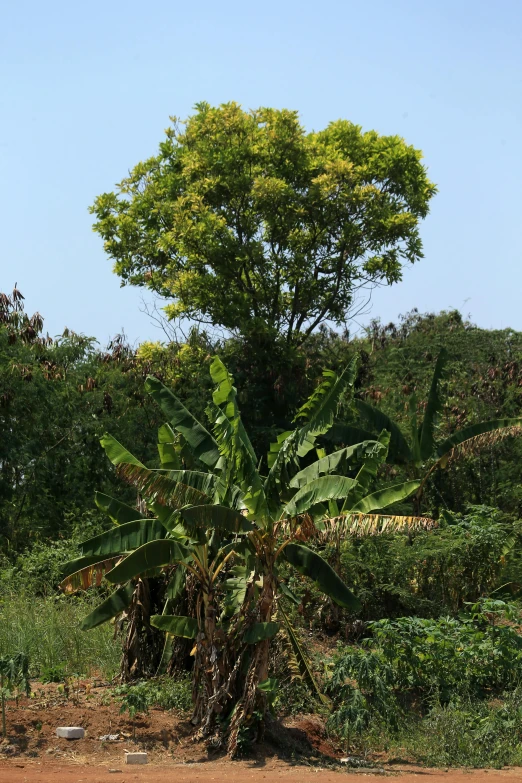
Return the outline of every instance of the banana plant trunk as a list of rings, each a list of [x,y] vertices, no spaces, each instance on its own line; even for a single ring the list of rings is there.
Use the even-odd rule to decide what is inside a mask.
[[[233,759],[238,753],[238,737],[241,729],[255,727],[256,731],[256,741],[262,739],[265,723],[264,719],[267,709],[267,699],[265,694],[257,686],[268,678],[269,668],[270,639],[263,639],[254,646],[247,671],[243,681],[242,691],[236,704],[231,722],[228,743],[228,753]],[[262,623],[270,622],[273,614],[276,591],[274,546],[267,551],[262,559],[264,563],[263,572],[263,584],[256,608],[256,621]]]

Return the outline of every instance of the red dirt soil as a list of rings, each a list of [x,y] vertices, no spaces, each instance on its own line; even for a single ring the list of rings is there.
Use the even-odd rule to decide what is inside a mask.
[[[271,760],[264,764],[253,762],[212,761],[186,765],[173,762],[169,764],[152,764],[142,767],[120,765],[115,767],[89,765],[79,762],[75,763],[37,762],[30,760],[26,762],[0,762],[0,782],[5,783],[132,783],[200,783],[250,783],[264,780],[268,783],[275,780],[285,783],[361,783],[360,779],[363,774],[366,783],[381,783],[383,776],[365,770],[360,772],[293,766],[279,760]],[[399,777],[400,783],[522,783],[522,769],[490,770],[452,770],[446,771],[416,768],[406,771],[399,768],[390,768],[389,775]]]
[[[493,783],[492,778],[503,779],[497,783],[522,783],[522,769],[468,771],[452,770],[447,772],[400,765],[385,765],[385,769],[348,769],[338,764],[342,753],[329,739],[319,718],[311,715],[285,720],[268,730],[266,742],[256,749],[252,758],[234,762],[207,751],[204,745],[193,741],[190,736],[193,729],[186,717],[157,709],[136,718],[136,744],[132,739],[132,725],[128,717],[119,714],[119,700],[113,696],[111,689],[95,681],[85,681],[76,685],[66,699],[62,686],[34,684],[35,692],[30,699],[20,698],[18,706],[9,701],[7,712],[8,740],[0,743],[0,783],[104,783],[108,781],[154,783],[173,781],[180,783],[210,782],[223,783],[245,783],[254,779],[280,780],[284,783],[336,783],[364,775],[368,780],[386,775],[400,776],[404,783],[415,780],[419,783],[422,775],[428,783]],[[85,739],[70,741],[56,737],[56,726],[82,726],[86,732]],[[149,765],[140,767],[125,765],[125,750],[147,750]],[[98,739],[103,735],[119,733],[119,740],[109,742]]]

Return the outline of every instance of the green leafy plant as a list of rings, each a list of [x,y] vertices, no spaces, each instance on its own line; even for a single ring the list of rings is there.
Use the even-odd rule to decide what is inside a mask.
[[[0,691],[2,718],[2,730],[3,738],[7,739],[6,714],[6,704],[7,700],[14,697],[18,698],[20,690],[24,691],[28,696],[30,692],[29,673],[29,661],[27,656],[22,653],[18,653],[12,656],[4,656],[0,658]]]
[[[203,737],[215,732],[217,715],[231,715],[227,729],[229,750],[233,755],[240,727],[265,711],[269,698],[258,685],[268,680],[269,642],[281,628],[275,617],[279,595],[287,596],[278,576],[281,560],[312,580],[338,605],[356,610],[360,604],[329,564],[304,542],[325,534],[332,511],[339,520],[348,515],[354,524],[372,522],[371,513],[410,495],[419,486],[414,481],[368,495],[368,488],[386,454],[387,438],[365,444],[325,463],[323,454],[303,472],[301,460],[316,449],[316,439],[331,427],[340,397],[354,388],[355,361],[340,375],[325,371],[323,381],[296,416],[297,428],[280,436],[268,454],[268,470],[265,476],[240,418],[234,381],[218,357],[210,367],[215,390],[207,411],[212,427],[212,435],[159,380],[150,377],[145,386],[169,420],[159,431],[160,470],[149,469],[113,438],[105,434],[101,443],[120,476],[139,489],[155,519],[140,514],[114,499],[97,496],[97,503],[118,517],[119,526],[82,544],[81,557],[65,566],[64,589],[83,587],[104,578],[117,589],[82,624],[87,630],[125,611],[145,578],[165,572],[169,575],[163,614],[150,617],[151,624],[169,635],[194,639],[194,719]],[[170,615],[169,608],[190,578],[197,587],[198,597],[195,616]],[[353,478],[335,471],[353,466]]]
[[[372,438],[372,432],[387,430],[390,434],[390,444],[388,454],[388,460],[393,463],[406,465],[411,475],[417,477],[423,473],[423,480],[417,496],[416,506],[418,511],[422,488],[430,475],[437,468],[445,468],[449,463],[460,455],[474,452],[485,445],[489,445],[510,435],[519,435],[522,431],[522,417],[496,419],[475,423],[458,430],[441,441],[436,440],[438,419],[443,407],[443,402],[440,391],[440,385],[447,359],[447,351],[443,348],[438,356],[431,381],[430,389],[424,408],[424,415],[419,423],[419,403],[415,392],[410,396],[408,404],[410,435],[410,441],[405,437],[399,424],[394,421],[380,409],[361,399],[355,401],[360,423],[369,429],[361,428],[358,422],[354,425],[337,423],[326,436],[336,444],[350,444],[365,438]]]
[[[428,714],[433,705],[445,705],[468,699],[487,699],[508,690],[514,691],[520,684],[519,672],[522,659],[522,639],[515,627],[494,620],[519,618],[517,608],[499,600],[484,599],[468,606],[468,611],[457,618],[424,619],[415,617],[373,622],[368,625],[372,636],[363,641],[362,646],[340,649],[336,660],[329,689],[335,695],[336,707],[329,721],[331,727],[348,741],[355,734],[360,734],[374,722],[397,731],[401,722],[413,714]]]

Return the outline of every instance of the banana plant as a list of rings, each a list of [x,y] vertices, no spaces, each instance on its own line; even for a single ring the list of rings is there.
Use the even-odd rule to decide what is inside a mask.
[[[374,493],[368,491],[389,448],[388,433],[328,455],[318,448],[318,439],[331,429],[341,398],[352,396],[356,370],[355,360],[339,375],[327,370],[315,392],[297,413],[294,429],[281,434],[270,448],[264,471],[241,421],[233,379],[217,356],[210,366],[215,388],[207,409],[210,428],[197,421],[176,396],[156,378],[148,377],[145,386],[168,420],[159,432],[161,469],[148,468],[108,434],[101,443],[121,478],[136,487],[146,500],[151,517],[130,519],[137,514],[111,498],[97,496],[97,504],[105,508],[117,527],[83,544],[80,558],[67,566],[64,587],[84,584],[102,576],[117,589],[83,623],[85,629],[111,618],[128,602],[136,581],[163,571],[173,572],[163,613],[150,618],[151,624],[170,635],[194,639],[194,717],[203,736],[215,736],[220,726],[226,726],[229,753],[236,753],[239,730],[264,713],[270,698],[268,670],[270,640],[282,629],[276,617],[284,617],[283,627],[292,635],[280,601],[292,597],[280,573],[283,562],[315,582],[321,591],[339,606],[357,612],[359,602],[322,555],[305,544],[325,533],[332,520],[371,521],[372,514],[406,498],[420,486],[417,480]],[[183,574],[188,575],[199,585],[195,617],[168,614],[171,599],[184,587]]]
[[[445,365],[448,357],[446,349],[442,349],[438,355],[433,374],[422,420],[418,421],[418,407],[416,394],[411,395],[408,406],[410,426],[410,440],[405,436],[400,426],[382,411],[363,400],[355,400],[355,407],[358,412],[360,425],[350,425],[337,421],[326,436],[328,441],[338,446],[346,445],[364,439],[375,437],[374,433],[386,429],[390,434],[388,462],[405,465],[412,476],[417,477],[424,473],[423,483],[436,467],[444,468],[454,459],[463,454],[473,452],[482,447],[505,437],[522,433],[522,417],[495,419],[477,423],[467,426],[441,441],[437,441],[436,434],[438,419],[443,407],[443,402],[440,391],[440,383],[444,376]]]

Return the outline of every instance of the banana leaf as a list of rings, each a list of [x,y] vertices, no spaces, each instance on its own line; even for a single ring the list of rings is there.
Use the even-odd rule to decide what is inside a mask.
[[[219,357],[215,356],[210,367],[211,378],[217,387],[212,394],[214,404],[220,408],[237,429],[238,434],[248,453],[254,464],[257,464],[257,457],[240,417],[236,400],[237,394],[234,386],[232,377]]]
[[[297,492],[289,503],[283,509],[282,517],[294,517],[305,512],[315,505],[327,501],[339,499],[346,497],[358,484],[355,480],[347,477],[334,475],[335,476],[324,476],[314,480],[304,486]]]
[[[211,434],[194,417],[174,394],[156,378],[149,376],[145,382],[146,390],[160,407],[174,429],[183,436],[195,457],[211,469],[215,467],[220,457],[218,446]]]
[[[419,439],[419,444],[420,456],[422,460],[426,460],[433,455],[435,448],[434,432],[438,413],[442,410],[443,404],[440,394],[440,380],[442,379],[444,367],[447,359],[447,351],[443,348],[439,353],[433,375],[425,413],[421,427]]]
[[[198,624],[196,619],[186,616],[164,615],[153,615],[150,619],[150,625],[171,635],[191,639],[195,639],[198,633]]]
[[[248,532],[254,529],[254,525],[241,513],[233,509],[218,504],[214,505],[193,506],[181,510],[181,516],[190,528],[212,528],[216,530],[228,533]]]
[[[101,561],[99,555],[79,558],[66,564],[63,571],[68,574],[61,580],[60,587],[65,593],[73,593],[79,590],[86,590],[94,585],[98,587],[101,585],[104,574],[113,569],[115,565],[127,553],[118,553],[114,555],[106,555]]]
[[[140,512],[124,503],[103,493],[97,491],[95,494],[95,503],[97,507],[108,515],[115,524],[119,525],[143,518],[143,516]]]
[[[345,473],[350,465],[359,462],[364,459],[364,455],[379,442],[374,439],[354,444],[346,447],[322,458],[314,462],[296,474],[290,481],[289,486],[293,488],[299,488],[323,475],[328,475],[334,473],[341,475]]]
[[[260,622],[254,624],[248,628],[243,637],[244,642],[248,644],[256,644],[267,639],[273,638],[278,632],[280,627],[278,623],[274,622]]]
[[[395,461],[405,463],[412,461],[412,453],[410,447],[398,425],[389,418],[385,413],[373,406],[361,400],[356,400],[355,404],[358,411],[363,420],[376,432],[380,432],[384,429],[388,430],[391,436],[390,440],[389,453],[390,461]]]
[[[166,529],[158,519],[142,519],[120,525],[104,533],[98,535],[82,543],[79,548],[83,556],[91,555],[106,556],[114,553],[129,552],[153,540],[165,538]]]
[[[368,495],[349,508],[343,508],[343,512],[366,514],[388,507],[394,503],[399,502],[409,497],[420,487],[420,481],[411,481],[395,485]]]
[[[297,452],[299,457],[303,457],[314,447],[316,438],[326,434],[333,424],[341,397],[349,388],[352,395],[357,372],[358,356],[355,356],[339,376],[330,370],[323,371],[323,381],[297,413],[295,421],[305,418],[309,420],[299,429],[297,444]]]
[[[134,586],[131,582],[118,589],[107,598],[82,621],[80,628],[85,631],[90,630],[110,620],[118,615],[126,609],[130,605],[134,590]]]
[[[105,433],[100,440],[100,442],[111,462],[115,465],[126,464],[144,467],[142,463],[136,458],[115,439],[110,434]]]
[[[337,604],[352,611],[358,611],[361,607],[359,599],[353,594],[327,562],[319,555],[302,544],[290,543],[283,550],[285,558],[302,574],[314,581],[322,592],[327,595]]]
[[[481,436],[485,436],[491,433],[493,441],[495,433],[501,434],[502,430],[508,431],[513,431],[522,428],[522,417],[518,418],[508,418],[492,420],[471,425],[460,430],[442,442],[437,449],[437,454],[439,458],[446,456],[454,449]]]
[[[187,554],[186,550],[182,549],[179,543],[170,539],[155,540],[145,544],[130,554],[114,568],[105,575],[108,582],[115,583],[124,583],[153,569],[167,566],[182,561]]]
[[[132,464],[120,465],[118,471],[119,475],[129,483],[136,487],[148,498],[155,502],[175,508],[179,508],[186,505],[198,505],[211,502],[217,477],[212,474],[195,471],[182,470],[166,471],[151,470],[145,467]]]

